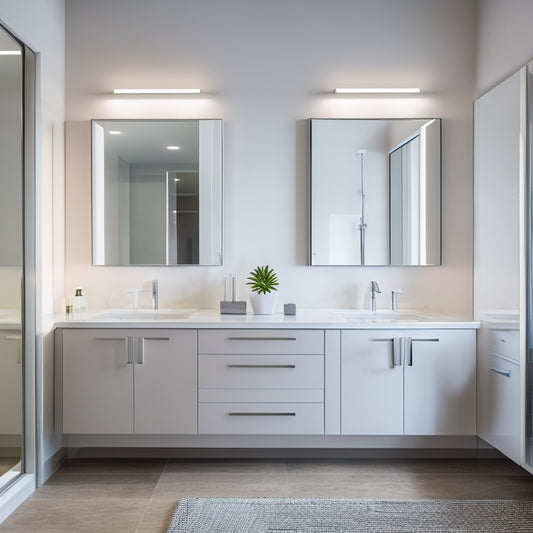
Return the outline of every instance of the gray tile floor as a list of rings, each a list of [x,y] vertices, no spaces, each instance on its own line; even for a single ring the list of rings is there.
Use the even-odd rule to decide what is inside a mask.
[[[165,533],[178,498],[201,496],[244,497],[291,497],[409,499],[519,499],[533,500],[533,477],[513,463],[503,459],[431,460],[425,459],[331,460],[191,460],[74,459],[66,462],[56,474],[0,525],[0,532],[79,533]]]
[[[13,467],[20,461],[20,458],[6,458],[0,457],[0,476],[7,472]]]

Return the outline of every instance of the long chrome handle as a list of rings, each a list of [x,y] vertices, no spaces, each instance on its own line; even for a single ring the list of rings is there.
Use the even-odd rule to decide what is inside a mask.
[[[228,337],[227,340],[234,341],[267,341],[271,340],[276,341],[294,341],[298,340],[294,337]]]
[[[127,336],[123,337],[113,337],[95,338],[96,341],[121,341],[125,342],[125,346],[126,364],[128,365],[133,364],[133,345],[131,336]]]
[[[393,337],[391,338],[375,338],[371,340],[374,342],[392,342],[392,366],[402,366],[402,337]]]
[[[402,366],[402,345],[403,345],[401,337],[394,337],[393,342],[393,366]]]
[[[270,364],[272,365],[266,364],[228,364],[227,367],[230,368],[277,368],[292,369],[296,368],[296,365],[292,364],[280,365]]]
[[[509,370],[502,370],[495,368],[490,368],[491,371],[508,378],[510,378],[511,374],[511,371]]]
[[[170,337],[142,337],[140,340],[138,350],[138,355],[137,364],[141,365],[144,364],[144,342],[147,341],[170,341]]]
[[[126,352],[126,362],[129,366],[129,364],[133,364],[133,338],[129,336],[125,338]]]
[[[229,411],[228,416],[296,416],[296,412],[230,412]]]
[[[406,340],[406,349],[408,356],[408,366],[412,366],[413,364],[413,354],[412,343],[415,342],[439,342],[439,338],[415,338],[407,337]]]

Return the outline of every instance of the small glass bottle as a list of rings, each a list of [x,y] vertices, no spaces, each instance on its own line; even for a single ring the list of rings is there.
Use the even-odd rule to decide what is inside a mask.
[[[85,317],[86,309],[85,302],[85,298],[82,294],[82,288],[78,286],[75,290],[75,295],[73,298],[73,306],[72,304],[73,317],[75,320],[84,319]]]

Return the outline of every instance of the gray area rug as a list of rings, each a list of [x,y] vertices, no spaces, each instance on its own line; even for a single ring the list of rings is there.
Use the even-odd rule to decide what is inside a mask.
[[[301,533],[366,532],[484,532],[533,532],[533,502],[512,500],[409,500],[401,501],[377,500],[262,498],[183,498],[176,507],[167,533]]]

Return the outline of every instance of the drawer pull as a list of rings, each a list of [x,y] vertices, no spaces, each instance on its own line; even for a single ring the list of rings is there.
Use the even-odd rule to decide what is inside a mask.
[[[374,342],[392,342],[392,363],[393,367],[396,366],[402,366],[402,337],[394,337],[392,338],[375,338],[371,340]]]
[[[408,356],[408,366],[412,366],[413,364],[413,356],[412,343],[415,342],[439,342],[439,338],[415,338],[407,337],[406,340],[406,348]]]
[[[128,336],[124,337],[115,337],[95,338],[96,341],[121,341],[125,342],[125,346],[126,364],[128,365],[133,364],[133,346],[132,337]]]
[[[139,343],[138,358],[137,364],[142,365],[144,364],[145,341],[170,341],[170,337],[142,337],[142,338]]]
[[[227,367],[230,368],[281,368],[292,369],[296,368],[296,365],[292,364],[280,365],[270,364],[228,364]]]
[[[511,371],[509,370],[502,370],[495,368],[490,368],[491,371],[508,378],[510,378],[511,374]]]
[[[229,411],[228,416],[296,416],[296,412],[230,412]]]
[[[232,341],[297,341],[296,337],[228,337],[227,340]]]

